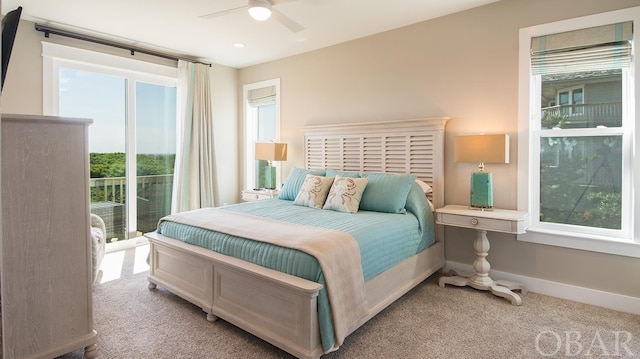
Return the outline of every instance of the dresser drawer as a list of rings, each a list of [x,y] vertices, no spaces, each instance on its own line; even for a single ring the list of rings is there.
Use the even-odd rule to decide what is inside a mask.
[[[264,194],[261,194],[249,192],[250,193],[242,193],[242,200],[247,201],[252,201],[254,200],[267,199],[272,197]]]
[[[518,228],[517,224],[509,220],[486,218],[444,213],[438,213],[437,217],[440,224],[462,227],[486,230],[491,231],[513,233],[518,233]]]
[[[242,193],[241,197],[242,201],[251,201],[267,199],[273,198],[277,197],[277,196],[279,192],[274,190],[269,191],[263,190],[243,190]]]

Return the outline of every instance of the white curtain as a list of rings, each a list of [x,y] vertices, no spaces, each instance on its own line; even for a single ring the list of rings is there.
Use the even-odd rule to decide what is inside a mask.
[[[174,175],[172,206],[172,213],[207,207],[213,207],[215,196],[215,164],[213,134],[213,125],[210,83],[210,66],[180,60],[178,65],[180,74],[180,107],[181,111],[178,131],[178,142]]]

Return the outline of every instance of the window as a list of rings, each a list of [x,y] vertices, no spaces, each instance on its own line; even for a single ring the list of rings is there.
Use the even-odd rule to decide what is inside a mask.
[[[566,89],[558,92],[556,101],[562,114],[567,116],[574,115],[579,115],[583,113],[583,106],[578,106],[583,104],[583,96],[584,90],[581,86],[580,88]],[[550,82],[544,81],[545,84],[549,84]]]
[[[518,209],[529,212],[528,232],[517,239],[533,242],[603,252],[640,257],[639,229],[634,224],[634,215],[640,207],[640,201],[633,190],[633,183],[640,183],[640,162],[632,156],[636,151],[635,129],[638,125],[635,114],[639,101],[636,93],[638,64],[632,57],[634,23],[640,20],[640,7],[520,29],[520,45],[519,174]]]
[[[249,189],[256,188],[265,188],[265,169],[267,165],[267,161],[255,160],[255,142],[262,142],[279,141],[280,119],[280,83],[279,79],[274,79],[246,85],[243,88],[244,99],[245,151],[245,188]],[[278,166],[278,162],[274,162],[274,166],[278,169],[276,179],[277,184],[282,183]]]
[[[43,42],[44,102],[45,114],[74,117],[92,118],[93,122],[89,127],[90,176],[91,212],[97,214],[105,221],[108,241],[113,242],[136,237],[155,229],[158,219],[170,212],[173,173],[176,148],[177,89],[177,69]]]

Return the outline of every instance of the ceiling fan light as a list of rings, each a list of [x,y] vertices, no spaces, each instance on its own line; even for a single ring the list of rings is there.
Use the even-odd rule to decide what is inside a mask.
[[[263,21],[268,19],[271,15],[271,3],[266,0],[249,0],[249,8],[248,10],[251,17],[258,21]]]

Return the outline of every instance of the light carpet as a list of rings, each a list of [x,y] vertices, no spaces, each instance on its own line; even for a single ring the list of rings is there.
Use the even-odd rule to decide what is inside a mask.
[[[463,287],[438,287],[436,274],[419,285],[348,337],[338,351],[323,356],[323,358],[435,358],[640,358],[640,316],[630,314],[533,293],[524,294],[522,306],[512,306],[509,302],[490,293]],[[98,336],[99,358],[117,359],[122,358],[212,358],[291,358],[289,354],[222,320],[210,323],[201,309],[163,289],[148,290],[146,277],[149,269],[144,262],[149,249],[147,245],[124,251],[107,254],[103,263],[102,281],[94,286],[94,320]],[[83,357],[83,350],[77,350],[58,359],[78,359]]]

